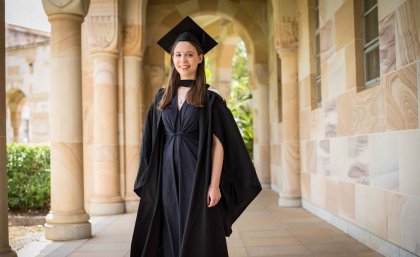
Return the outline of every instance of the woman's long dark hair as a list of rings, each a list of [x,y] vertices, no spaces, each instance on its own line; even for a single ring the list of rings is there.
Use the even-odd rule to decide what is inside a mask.
[[[203,107],[205,98],[206,87],[205,65],[204,54],[203,57],[202,62],[198,64],[196,72],[195,83],[190,89],[187,93],[186,98],[187,103],[195,107]],[[170,104],[171,100],[176,93],[179,86],[180,79],[180,75],[176,69],[174,65],[173,60],[174,50],[177,43],[173,45],[171,52],[171,69],[170,73],[167,87],[165,91],[159,104],[159,109],[161,110],[166,107]],[[201,49],[198,45],[193,42],[187,41],[191,44],[196,48],[198,55],[203,53]]]

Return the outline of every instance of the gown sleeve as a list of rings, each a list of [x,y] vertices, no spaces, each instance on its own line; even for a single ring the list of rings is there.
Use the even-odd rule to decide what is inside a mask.
[[[165,89],[161,88],[157,93],[154,99],[154,102],[150,105],[145,122],[143,130],[141,147],[140,160],[139,166],[136,179],[134,185],[134,192],[141,198],[141,192],[147,178],[148,172],[149,163],[152,151],[154,140],[156,134],[157,120],[157,114],[158,116],[156,104],[160,101],[160,98]]]
[[[140,162],[134,186],[134,191],[137,195],[141,197],[141,191],[145,182],[146,177],[148,169],[148,163],[150,158],[152,145],[152,132],[153,112],[154,104],[152,104],[149,109],[143,130],[142,139],[140,158]]]
[[[222,194],[221,205],[221,209],[224,222],[226,236],[228,236],[232,233],[231,226],[261,190],[261,185],[258,178],[253,164],[241,135],[238,127],[225,101],[220,97],[216,97],[213,108],[213,133],[218,137],[222,144],[224,149],[224,155],[222,172],[220,186]]]

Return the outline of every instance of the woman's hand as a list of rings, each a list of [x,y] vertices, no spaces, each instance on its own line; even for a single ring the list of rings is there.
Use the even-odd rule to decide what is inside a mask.
[[[208,207],[212,207],[216,205],[220,201],[221,197],[221,193],[219,188],[214,186],[209,186],[208,191],[207,199]]]

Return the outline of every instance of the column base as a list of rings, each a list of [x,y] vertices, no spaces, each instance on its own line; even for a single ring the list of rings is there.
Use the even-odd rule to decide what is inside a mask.
[[[13,251],[11,250],[5,253],[0,253],[0,257],[17,257],[17,254]]]
[[[126,200],[125,203],[125,211],[128,213],[136,213],[138,211],[139,203],[141,201],[137,200]]]
[[[278,202],[279,206],[282,207],[301,207],[302,203],[301,202],[301,198],[292,198],[284,197],[280,196]]]
[[[45,223],[45,238],[49,240],[58,241],[64,241],[77,240],[91,238],[92,236],[91,224],[88,222],[84,223],[68,224],[61,224]]]
[[[95,203],[91,202],[90,205],[90,213],[88,214],[95,216],[101,216],[114,215],[121,214],[125,213],[125,208],[124,203],[120,202],[116,203]]]

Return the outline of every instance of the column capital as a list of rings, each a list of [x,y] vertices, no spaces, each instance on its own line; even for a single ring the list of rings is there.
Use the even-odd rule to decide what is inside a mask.
[[[254,63],[253,68],[253,69],[250,74],[250,75],[254,77],[254,79],[259,85],[260,86],[265,85],[263,86],[268,86],[269,79],[268,70],[268,65],[265,63]]]
[[[143,55],[144,49],[144,45],[142,37],[142,33],[143,29],[141,25],[133,24],[126,24],[124,25],[123,42],[123,47],[124,55],[127,56],[133,56],[142,57]]]
[[[42,0],[43,5],[45,13],[49,16],[51,15],[60,14],[68,14],[79,15],[83,17],[87,15],[90,3],[90,0]]]
[[[144,37],[146,20],[147,0],[126,0],[122,6],[124,19],[123,26],[122,40],[124,56],[135,56],[142,57],[145,49],[145,41]]]
[[[294,48],[285,47],[281,48],[278,48],[276,49],[278,54],[281,60],[282,59],[290,57],[296,57],[297,55],[297,48]]]
[[[275,33],[275,46],[279,56],[285,52],[296,52],[298,45],[298,26],[297,22],[296,17],[284,16],[276,22]]]
[[[120,1],[92,1],[91,7],[91,11],[86,19],[87,21],[87,39],[89,47],[92,52],[103,52],[101,51],[118,53],[120,48],[120,41],[121,24],[119,16]]]

